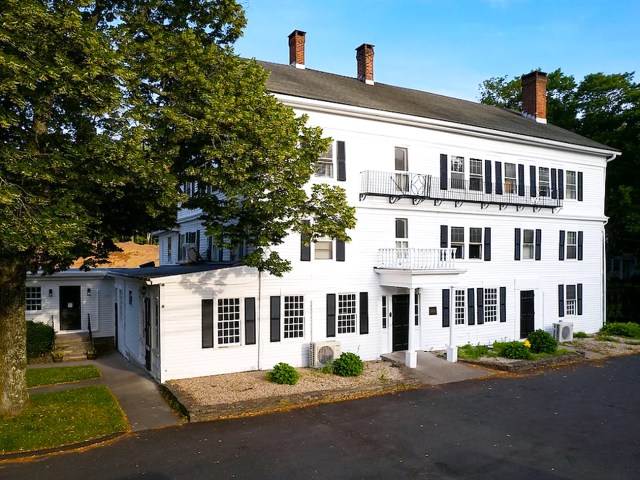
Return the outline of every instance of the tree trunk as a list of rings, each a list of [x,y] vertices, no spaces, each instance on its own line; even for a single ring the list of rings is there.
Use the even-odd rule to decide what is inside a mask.
[[[0,254],[0,415],[14,416],[20,413],[28,400],[26,381],[26,332],[25,309],[25,291],[26,267],[18,255]]]

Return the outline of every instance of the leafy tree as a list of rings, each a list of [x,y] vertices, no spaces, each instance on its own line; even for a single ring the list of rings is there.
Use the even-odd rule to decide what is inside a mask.
[[[305,231],[311,239],[326,235],[348,240],[345,229],[354,227],[354,212],[341,189],[320,186],[304,189],[320,153],[328,146],[319,129],[304,126],[306,119],[297,117],[265,92],[266,73],[254,62],[236,57],[232,48],[246,23],[242,7],[232,0],[4,0],[0,5],[0,320],[0,413],[18,414],[26,402],[24,285],[27,272],[65,270],[80,255],[89,268],[115,248],[111,239],[160,228],[174,222],[177,205],[202,208],[207,225],[220,244],[231,245],[245,239],[257,247],[246,263],[279,276],[289,268],[289,263],[269,247],[281,243],[290,230]],[[177,187],[185,181],[199,182],[199,193],[188,200]]]
[[[547,116],[549,122],[568,129],[621,151],[622,155],[607,167],[606,211],[610,219],[607,229],[607,248],[610,253],[640,250],[640,244],[637,240],[640,229],[640,177],[636,174],[640,166],[640,87],[634,81],[634,73],[610,74],[597,73],[588,75],[578,84],[572,76],[566,76],[559,68],[548,75],[548,93]],[[486,104],[521,110],[521,93],[520,78],[496,77],[484,81],[480,86],[480,101]]]

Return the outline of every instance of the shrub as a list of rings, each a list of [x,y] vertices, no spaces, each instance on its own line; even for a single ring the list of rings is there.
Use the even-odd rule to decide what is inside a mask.
[[[283,384],[294,385],[298,382],[299,377],[299,373],[293,367],[286,363],[282,362],[274,366],[274,368],[268,373],[267,377],[269,381],[279,384]]]
[[[31,359],[43,356],[52,350],[54,338],[54,331],[52,327],[47,324],[38,322],[27,321],[27,357]]]
[[[350,352],[343,352],[338,359],[335,359],[333,363],[333,370],[335,374],[345,377],[354,376],[352,377],[358,376],[362,373],[364,366],[363,362],[359,356]]]
[[[531,354],[528,348],[524,344],[519,341],[511,341],[511,342],[502,343],[500,356],[511,359],[527,359],[531,358]]]
[[[477,359],[481,357],[489,356],[489,349],[487,346],[481,345],[472,346],[471,344],[467,344],[458,348],[458,358],[465,359]]]
[[[330,362],[329,362],[321,368],[321,372],[327,374],[334,374],[333,363],[331,360]]]
[[[542,353],[553,354],[557,351],[558,343],[551,335],[542,329],[539,329],[529,334],[528,339],[531,343],[531,347],[530,349],[532,353]]]
[[[615,322],[611,323],[607,323],[600,329],[600,333],[604,335],[611,335],[627,337],[632,338],[640,338],[640,324],[635,323],[631,322],[624,323],[620,322]]]
[[[581,331],[576,331],[573,336],[578,339],[583,339],[588,338],[588,336],[585,332]]]

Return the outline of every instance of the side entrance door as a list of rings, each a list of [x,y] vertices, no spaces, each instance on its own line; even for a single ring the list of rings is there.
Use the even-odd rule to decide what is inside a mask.
[[[81,330],[81,313],[80,286],[59,286],[59,304],[60,326],[60,330]]]
[[[392,295],[392,337],[393,351],[404,351],[408,349],[409,321],[409,294],[404,294],[400,295]]]
[[[520,291],[520,334],[522,339],[526,338],[529,334],[535,330],[535,323],[534,294],[534,290]]]

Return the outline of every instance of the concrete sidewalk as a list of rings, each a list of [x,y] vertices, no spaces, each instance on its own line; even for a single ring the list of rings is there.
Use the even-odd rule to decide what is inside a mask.
[[[413,369],[409,369],[415,379],[426,385],[438,385],[463,381],[495,375],[497,371],[480,367],[472,366],[457,362],[453,363],[446,360],[438,356],[431,352],[419,351],[417,355],[417,368]],[[405,365],[405,352],[394,352],[382,356],[383,359],[396,364]]]
[[[103,375],[97,379],[68,384],[30,389],[28,393],[35,393],[64,390],[98,384],[107,386],[115,396],[127,417],[132,432],[180,425],[181,421],[177,414],[170,408],[160,393],[159,387],[144,368],[134,363],[128,361],[117,351],[104,352],[95,360],[82,360],[57,364],[43,364],[31,365],[27,368],[43,368],[59,366],[95,365]]]

